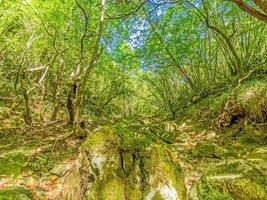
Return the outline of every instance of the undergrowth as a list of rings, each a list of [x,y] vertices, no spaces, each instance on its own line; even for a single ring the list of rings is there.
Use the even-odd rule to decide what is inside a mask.
[[[243,83],[240,87],[236,87],[231,89],[226,89],[222,92],[221,90],[219,93],[210,95],[207,97],[202,99],[196,103],[192,104],[186,109],[182,115],[188,118],[193,119],[197,121],[203,121],[212,124],[216,118],[224,111],[229,112],[225,110],[225,106],[229,99],[235,99],[235,106],[242,115],[245,120],[251,123],[267,123],[267,78],[262,78],[260,79],[255,79],[249,80]]]

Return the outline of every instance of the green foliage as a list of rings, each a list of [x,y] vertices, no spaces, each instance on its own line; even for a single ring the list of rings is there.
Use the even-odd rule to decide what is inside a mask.
[[[10,200],[8,199],[17,200],[32,200],[34,199],[32,195],[29,191],[22,187],[7,187],[9,188],[1,189],[0,192],[0,199],[5,200]]]
[[[179,4],[166,2],[158,4],[151,2],[126,1],[106,2],[103,30],[100,30],[100,1],[94,1],[88,2],[84,0],[70,1],[54,0],[56,1],[18,0],[10,1],[2,0],[0,10],[0,85],[1,89],[0,96],[9,96],[14,99],[12,107],[23,115],[27,103],[34,122],[53,120],[57,118],[68,119],[66,111],[67,99],[72,92],[71,85],[78,82],[78,96],[82,96],[82,108],[78,110],[83,116],[98,117],[112,117],[126,118],[155,116],[175,119],[187,110],[190,115],[203,112],[195,103],[201,101],[203,109],[208,110],[208,117],[215,117],[221,110],[231,89],[238,81],[254,70],[251,78],[258,74],[266,75],[266,25],[248,15],[229,2],[200,1],[198,5],[193,1],[189,1]],[[266,108],[265,86],[254,85],[255,90],[250,90],[254,95],[248,99],[242,88],[237,92],[241,99],[246,99],[242,106],[251,121],[264,122],[266,118],[265,114]],[[24,87],[20,82],[24,80]]]

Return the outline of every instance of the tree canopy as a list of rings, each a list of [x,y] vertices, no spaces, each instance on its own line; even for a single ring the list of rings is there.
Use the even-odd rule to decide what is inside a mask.
[[[98,116],[122,116],[126,117],[168,115],[174,118],[188,105],[221,89],[239,84],[252,75],[256,71],[260,73],[266,73],[266,50],[267,46],[266,13],[266,1],[226,1],[222,0],[214,1],[205,0],[187,1],[180,0],[176,1],[155,0],[143,1],[100,1],[74,0],[70,1],[58,0],[49,1],[29,0],[1,0],[0,49],[1,98],[8,97],[13,99],[13,109],[19,108],[24,114],[25,123],[30,125],[37,120],[57,120],[60,112],[73,125],[75,134],[80,135],[80,127],[81,115]]]

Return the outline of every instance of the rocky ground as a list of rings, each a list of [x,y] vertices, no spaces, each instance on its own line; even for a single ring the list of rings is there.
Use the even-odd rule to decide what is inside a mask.
[[[195,123],[189,120],[179,123],[169,121],[165,122],[154,120],[145,120],[141,121],[128,121],[91,128],[88,132],[88,137],[84,142],[69,136],[70,130],[68,126],[61,122],[31,129],[1,129],[0,152],[0,199],[12,199],[16,200],[29,199],[103,199],[107,200],[136,199],[163,199],[167,200],[184,199],[209,199],[213,200],[221,199],[267,200],[267,134],[264,127],[256,127],[236,125],[222,132],[218,133],[211,129],[203,129]]]
[[[0,151],[0,199],[29,199],[29,195],[34,199],[53,199],[57,192],[61,187],[59,179],[64,176],[71,167],[77,156],[79,146],[82,141],[72,138],[60,139],[70,132],[69,128],[63,124],[59,123],[42,127],[36,127],[33,129],[7,129],[1,130]]]

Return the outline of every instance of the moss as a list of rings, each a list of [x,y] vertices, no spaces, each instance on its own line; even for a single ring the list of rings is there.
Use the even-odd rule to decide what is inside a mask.
[[[27,190],[22,187],[11,187],[7,188],[0,190],[0,199],[3,200],[33,200],[33,197],[31,193]]]
[[[112,200],[121,200],[122,197],[125,196],[124,191],[124,186],[123,182],[119,177],[114,174],[110,174],[106,179],[102,180],[101,181],[99,189],[99,199]]]
[[[166,151],[161,145],[155,144],[150,150],[147,156],[148,156],[144,163],[144,168],[145,174],[150,174],[154,176],[154,179],[152,185],[150,185],[149,189],[148,187],[145,193],[147,195],[151,189],[152,188],[157,188],[158,186],[167,185],[171,184],[175,189],[177,191],[178,195],[181,200],[186,199],[187,194],[186,193],[186,189],[184,183],[184,176],[181,168],[179,164],[176,160],[172,160],[170,156],[171,152]]]
[[[104,170],[103,175],[101,178],[97,179],[90,191],[87,195],[87,199],[90,200],[102,200],[100,199],[109,200],[120,200],[125,196],[124,191],[124,183],[122,179],[118,176],[116,172],[117,170],[116,166],[112,165],[108,166],[107,166],[102,170]]]
[[[194,156],[198,156],[209,157],[214,157],[223,158],[226,153],[226,151],[222,148],[215,144],[209,143],[210,142],[206,142],[202,143],[198,143],[198,145],[194,148],[192,152]]]
[[[235,163],[224,164],[210,169],[201,179],[197,186],[198,195],[199,199],[229,199],[252,200],[262,200],[267,199],[267,177],[263,175],[257,170],[252,167],[245,164],[241,162],[233,162]]]
[[[257,136],[254,131],[261,132],[261,135],[266,135],[266,131],[264,130],[255,130],[256,128],[251,125],[243,126],[243,124],[237,124],[229,128],[225,129],[220,135],[219,141],[221,141],[221,145],[223,145],[223,148],[227,149],[228,153],[236,154],[237,155],[233,157],[240,158],[263,158],[264,160],[264,154],[258,153],[260,154],[257,153],[255,149],[260,148],[261,148],[267,145],[267,141],[263,139],[265,137],[263,136]],[[225,155],[228,156],[230,155]]]
[[[84,141],[81,147],[81,148],[86,151],[90,151],[91,149],[95,149],[103,145],[109,141],[114,141],[114,142],[118,141],[116,139],[117,135],[115,134],[115,130],[111,127],[106,126],[102,128],[101,131],[100,131],[96,133],[90,133],[88,137],[85,142]]]
[[[165,200],[160,193],[161,192],[156,192],[153,198],[151,199],[154,200]]]
[[[173,153],[160,144],[155,144],[151,138],[144,134],[138,134],[124,127],[106,127],[95,134],[91,134],[82,146],[82,148],[88,155],[90,163],[95,156],[96,155],[101,155],[106,158],[103,163],[101,173],[96,173],[93,166],[91,166],[94,181],[91,188],[87,193],[87,199],[93,200],[108,199],[120,200],[122,199],[137,200],[142,199],[154,188],[165,185],[171,185],[177,192],[181,200],[186,199],[186,189],[185,189],[183,173],[179,165],[175,159],[172,159],[176,156],[169,156]],[[151,183],[151,177],[153,177],[153,181]]]
[[[198,102],[194,104],[191,104],[186,111],[190,118],[196,118],[198,119],[199,117],[208,116],[207,120],[209,118],[211,118],[217,116],[221,111],[226,101],[229,96],[229,91],[227,91],[221,94],[210,95],[207,97],[202,99]]]
[[[0,158],[0,176],[4,176],[17,177],[22,171],[25,166],[26,166],[27,162],[26,158],[22,152],[17,152],[9,155],[5,155],[5,157],[4,158]]]
[[[252,181],[251,179],[244,178],[237,179],[230,181],[228,181],[218,182],[212,183],[225,192],[226,192],[230,194],[236,199],[240,199],[259,200],[263,200],[267,199],[267,195],[266,190],[263,186],[257,183]]]
[[[141,188],[129,186],[128,183],[125,187],[125,195],[126,199],[133,200],[138,200],[142,199],[142,192]]]
[[[258,148],[253,149],[253,151],[245,156],[248,158],[262,159],[267,160],[267,147],[262,147]]]
[[[252,121],[257,122],[266,122],[267,118],[266,112],[267,110],[267,84],[266,79],[262,79],[264,80],[252,80],[247,82],[240,87],[236,89],[235,88],[236,95],[237,93],[237,98],[247,117],[248,118]]]
[[[204,179],[203,178],[199,184],[198,182],[197,189],[197,196],[199,200],[234,200],[232,196],[223,193],[216,188],[211,185],[208,181]]]
[[[218,96],[214,98],[215,97],[211,97],[211,100],[208,105],[209,106],[209,110],[212,112],[213,116],[217,115],[223,108],[223,107],[227,100],[229,96],[229,93],[223,93],[223,94]]]

